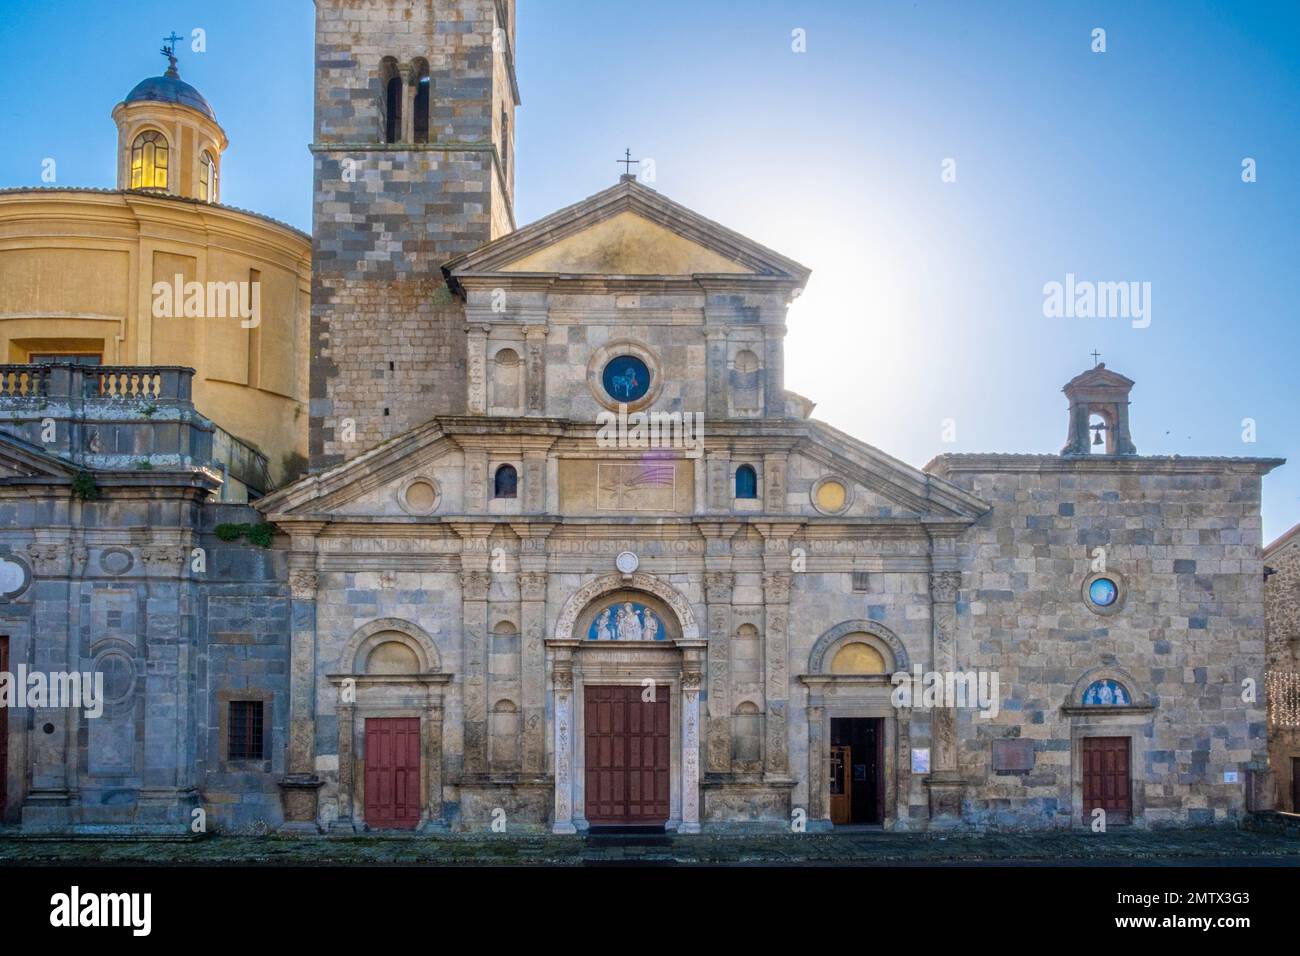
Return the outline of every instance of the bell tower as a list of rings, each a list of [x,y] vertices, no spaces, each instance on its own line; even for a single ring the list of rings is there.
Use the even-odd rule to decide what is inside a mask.
[[[1129,395],[1135,381],[1106,368],[1105,363],[1098,363],[1095,367],[1078,375],[1064,386],[1063,390],[1069,402],[1069,428],[1066,444],[1060,453],[1064,456],[1088,456],[1094,446],[1103,450],[1099,453],[1109,456],[1129,456],[1137,454],[1129,428]],[[1092,422],[1093,417],[1100,420],[1096,423]]]
[[[466,339],[463,303],[449,292],[440,266],[514,229],[513,117],[519,100],[514,64],[515,0],[316,0],[313,267],[311,331],[309,458],[314,472],[340,463],[439,414],[464,412],[466,389]]]

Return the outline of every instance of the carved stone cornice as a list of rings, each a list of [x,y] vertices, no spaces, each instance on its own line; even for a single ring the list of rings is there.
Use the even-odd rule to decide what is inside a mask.
[[[159,574],[173,576],[179,575],[182,566],[188,556],[188,552],[184,547],[177,545],[153,545],[140,548],[140,554],[141,560],[145,568],[146,574]]]

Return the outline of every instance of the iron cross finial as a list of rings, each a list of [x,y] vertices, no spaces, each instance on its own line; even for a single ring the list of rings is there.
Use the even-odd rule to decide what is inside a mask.
[[[175,52],[176,44],[183,38],[175,34],[174,29],[170,36],[163,38],[164,45],[161,50],[161,54],[167,57],[169,61],[169,73],[174,73],[176,70],[176,61]]]
[[[625,150],[625,158],[615,162],[625,164],[625,171],[624,175],[630,175],[630,169],[633,164],[641,162],[638,160],[632,160],[630,157],[630,147]]]
[[[1091,354],[1094,359],[1094,366],[1100,363],[1099,362],[1100,353],[1094,349],[1094,350]]]

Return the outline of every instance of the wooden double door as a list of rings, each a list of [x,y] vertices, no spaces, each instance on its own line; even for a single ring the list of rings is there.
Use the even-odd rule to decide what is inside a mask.
[[[364,807],[366,826],[376,829],[412,829],[418,824],[421,814],[421,772],[420,719],[416,717],[397,718],[366,718],[365,725],[364,781],[365,785]]]
[[[1083,823],[1090,823],[1094,809],[1100,808],[1105,811],[1107,823],[1129,823],[1132,815],[1132,791],[1130,769],[1130,739],[1126,737],[1086,737],[1081,740],[1081,754],[1083,774]]]
[[[671,768],[669,686],[655,686],[652,697],[643,686],[605,685],[586,685],[584,689],[585,767],[585,795],[586,817],[591,825],[661,825],[668,820]]]

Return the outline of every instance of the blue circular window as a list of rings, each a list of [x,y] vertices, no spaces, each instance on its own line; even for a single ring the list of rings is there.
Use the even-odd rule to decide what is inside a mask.
[[[617,402],[630,403],[637,401],[646,395],[650,386],[650,372],[645,362],[635,356],[623,355],[610,360],[606,365],[602,374],[602,384],[607,394]]]
[[[1109,578],[1101,577],[1092,581],[1088,589],[1089,598],[1094,604],[1100,607],[1108,607],[1114,604],[1118,597],[1118,588],[1115,582]]]

